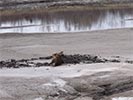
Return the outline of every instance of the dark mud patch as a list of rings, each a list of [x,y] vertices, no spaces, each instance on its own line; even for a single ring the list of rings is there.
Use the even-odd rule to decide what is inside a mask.
[[[37,67],[46,66],[50,66],[48,61],[47,60],[51,61],[50,60],[52,59],[52,56],[49,56],[45,57],[41,57],[37,58],[25,59],[18,60],[12,59],[4,61],[0,61],[0,68],[13,68],[28,67]],[[86,64],[97,63],[103,63],[112,62],[119,63],[120,61],[121,60],[114,59],[112,60],[111,58],[111,60],[99,57],[99,56],[88,55],[88,54],[83,55],[77,54],[73,54],[75,55],[62,55],[61,57],[63,61],[63,64],[78,64],[82,63]]]

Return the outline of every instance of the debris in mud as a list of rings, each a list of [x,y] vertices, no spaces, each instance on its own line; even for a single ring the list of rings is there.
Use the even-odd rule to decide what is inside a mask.
[[[133,61],[132,60],[128,60],[125,62],[132,64],[133,64]]]
[[[48,56],[46,57],[41,57],[37,58],[25,59],[17,60],[13,59],[4,61],[0,61],[0,68],[13,68],[28,67],[37,67],[46,66],[50,66],[52,65],[48,62],[47,61],[52,59],[52,56]],[[120,60],[116,59],[110,59],[112,60],[108,59],[102,58],[98,56],[95,56],[87,54],[82,55],[78,54],[70,55],[63,54],[61,55],[60,56],[63,62],[60,64],[58,65],[67,64],[78,64],[82,63],[86,64],[97,63],[101,63],[112,62],[117,63],[121,62]],[[133,62],[131,61],[125,61],[126,63],[130,63],[132,64]]]
[[[51,66],[47,61],[47,60],[51,60],[53,58],[50,56],[48,57],[43,57],[35,58],[27,59],[17,60],[13,59],[5,61],[0,61],[0,67],[3,68],[3,67],[8,68],[12,68],[27,67],[36,67],[47,66]],[[76,64],[83,63],[87,64],[90,63],[101,63],[101,62],[103,63],[107,61],[107,60],[99,58],[98,56],[84,55],[76,54],[74,55],[62,55],[61,58],[63,60],[62,64]],[[41,61],[43,62],[38,62]]]
[[[89,54],[84,55],[77,54],[73,55],[63,55],[62,58],[65,64],[73,64],[86,63],[86,64],[91,63],[103,63],[107,61],[107,60],[101,58],[97,56],[87,55]]]

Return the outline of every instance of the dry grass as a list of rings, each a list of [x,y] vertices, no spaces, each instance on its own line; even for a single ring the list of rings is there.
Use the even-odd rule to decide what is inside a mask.
[[[82,5],[78,6],[79,5],[69,6],[64,6],[66,5],[62,6],[53,6],[48,8],[42,7],[35,8],[33,9],[29,8],[17,9],[8,9],[0,10],[0,16],[8,16],[17,15],[32,14],[47,12],[52,12],[67,11],[73,11],[78,10],[76,11],[83,10],[96,10],[101,9],[99,10],[112,9],[120,9],[129,8],[133,8],[133,3],[130,4],[128,3],[124,4],[102,4],[98,5],[100,4],[96,5],[85,5],[87,6]]]

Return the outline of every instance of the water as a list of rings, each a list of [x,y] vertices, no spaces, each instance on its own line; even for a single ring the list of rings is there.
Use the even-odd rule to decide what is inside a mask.
[[[111,100],[133,100],[133,97],[119,97],[118,98],[114,98]]]
[[[115,9],[110,10],[87,10],[69,11],[51,12],[45,12],[39,13],[39,12],[32,14],[19,15],[7,16],[0,16],[0,33],[12,32],[27,33],[37,33],[35,32],[42,33],[64,32],[73,32],[86,31],[101,30],[105,29],[124,28],[133,27],[133,9]]]

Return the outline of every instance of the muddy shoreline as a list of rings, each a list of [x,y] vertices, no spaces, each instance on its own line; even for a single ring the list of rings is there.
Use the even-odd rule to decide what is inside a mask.
[[[99,56],[100,57],[96,56],[87,54],[82,55],[78,54],[73,54],[75,55],[62,55],[61,58],[63,61],[64,62],[60,65],[66,65],[71,64],[75,65],[76,64],[86,64],[101,63],[121,63],[121,62],[133,64],[133,60],[127,60],[121,61],[121,57],[116,57],[109,59],[103,58]],[[0,61],[0,68],[16,68],[31,67],[46,67],[44,66],[49,67],[47,66],[55,67],[59,67],[57,66],[53,66],[49,64],[50,61],[51,63],[52,57],[53,56],[49,56],[45,57],[34,58],[28,59],[19,59],[21,60],[9,59],[4,61]],[[49,62],[48,61],[49,59]]]
[[[36,100],[36,98],[41,98],[41,100],[112,100],[112,98],[123,97],[123,96],[130,97],[133,95],[133,82],[132,65],[128,64],[118,63],[120,64],[112,63],[108,63],[104,64],[95,64],[87,65],[83,64],[79,70],[79,65],[63,66],[52,68],[48,67],[34,68],[30,68],[10,69],[1,69],[0,72],[0,88],[1,90],[0,95],[0,99],[5,100],[17,100],[15,99],[23,100],[27,100],[25,99],[32,100]],[[72,70],[76,70],[74,71],[80,75],[78,76],[69,77],[70,73]],[[87,72],[84,75],[82,72],[83,71]],[[41,72],[41,76],[38,76],[39,73]],[[30,74],[25,74],[29,71],[32,71],[28,73]],[[64,73],[66,73],[66,76],[63,76]],[[68,71],[67,73],[64,71]],[[76,73],[72,73],[72,75],[74,74]],[[81,71],[82,74],[80,74]],[[113,70],[110,69],[112,68]]]
[[[133,63],[132,59],[133,49],[133,31],[132,27],[127,29],[122,29],[108,30],[88,32],[68,33],[56,33],[52,34],[48,33],[34,34],[30,34],[6,33],[0,34],[0,67],[3,69],[0,69],[0,99],[3,100],[67,100],[111,100],[116,97],[129,97],[133,96],[133,69],[132,65]],[[48,8],[44,4],[43,0],[35,1],[37,0],[32,0],[32,2],[19,0],[15,0],[15,1],[16,3],[7,4],[8,6],[2,4],[4,0],[0,0],[0,16],[6,16],[18,14],[26,14],[32,11],[34,11],[30,13],[36,13],[36,11],[58,11],[62,8],[62,10],[70,10],[76,7],[78,9],[96,9],[115,8],[133,7],[131,3],[122,2],[119,6],[115,3],[104,3],[88,4],[86,7],[85,4],[68,4],[66,7],[66,4],[50,4]],[[52,56],[47,56],[55,52],[59,52],[60,51],[64,51],[66,55],[64,61],[66,61],[64,65],[58,67],[54,67],[48,66],[46,60],[50,60]],[[113,59],[107,58],[104,56],[116,56]],[[88,54],[94,54],[99,56],[93,56]],[[101,55],[106,58],[101,58],[99,55]],[[10,1],[14,1],[14,0],[8,0]],[[86,56],[83,53],[87,54]],[[88,6],[93,5],[90,7]],[[58,8],[55,10],[53,9]]]
[[[122,29],[108,30],[88,32],[70,33],[72,34],[66,33],[57,33],[51,34],[47,33],[35,34],[22,34],[14,33],[0,34],[0,43],[3,45],[0,45],[0,59],[5,63],[4,67],[0,71],[0,99],[3,100],[39,100],[37,99],[44,100],[112,100],[112,98],[123,97],[123,96],[128,97],[133,97],[133,69],[132,65],[133,61],[132,60],[133,48],[132,44],[133,38],[133,28],[128,28],[126,29]],[[48,61],[51,57],[45,55],[51,55],[52,53],[61,51],[62,49],[69,59],[72,58],[75,63],[75,59],[81,61],[85,62],[81,64],[77,63],[77,64],[70,63],[70,62],[58,67],[45,66],[41,63],[35,64],[39,66],[37,67],[31,66],[31,62],[33,66],[35,61],[36,62],[48,59]],[[112,62],[108,62],[97,63],[100,61],[107,60],[98,56],[102,54],[102,57],[109,56],[115,56],[115,60]],[[86,57],[88,55],[83,55],[83,53],[89,54],[93,54],[98,55],[96,60],[96,56],[88,56],[92,58],[87,61],[94,61],[86,64]],[[17,64],[21,64],[22,66],[18,68],[13,67]],[[20,60],[11,60],[9,61],[1,59],[12,59],[11,58]],[[6,64],[10,67],[10,64],[12,64],[11,68],[7,68]],[[23,58],[33,58],[31,59],[22,59]],[[81,55],[74,55],[75,53]],[[27,66],[27,62],[30,66]],[[120,62],[113,62],[118,61]]]
[[[63,51],[64,51],[65,54],[81,54],[99,55],[103,57],[119,56],[126,58],[132,58],[133,51],[133,47],[131,43],[132,43],[133,39],[133,33],[132,35],[133,29],[131,28],[126,28],[128,29],[124,29],[104,30],[99,31],[83,32],[79,32],[73,33],[75,32],[67,33],[69,32],[63,33],[37,33],[33,34],[23,33],[6,33],[0,34],[0,58],[1,60],[16,59],[35,58],[41,57],[45,57],[50,55],[56,52]]]
[[[0,100],[38,100],[36,99],[44,100],[112,100],[112,98],[123,97],[123,96],[128,97],[133,97],[133,69],[132,65],[133,61],[131,60],[127,60],[127,58],[133,59],[132,57],[133,51],[132,41],[133,35],[132,33],[133,31],[132,27],[127,29],[122,29],[108,30],[88,32],[70,33],[72,34],[66,33],[57,33],[51,34],[47,33],[35,34],[24,34],[14,33],[0,34],[0,43],[3,45],[0,45],[0,59],[11,59],[9,58],[17,59],[17,58],[21,60],[3,60],[4,65],[2,69],[0,69]],[[89,56],[94,59],[87,59],[87,61],[91,61],[90,63],[74,64],[70,62],[58,67],[44,66],[44,63],[31,63],[36,62],[52,58],[44,55],[50,55],[56,51],[58,52],[63,49],[65,53],[69,59],[72,58],[74,62],[77,60],[86,62],[86,55],[81,54],[83,53],[90,54],[100,54],[98,55],[105,54],[101,57],[108,56],[115,56],[115,60],[111,62],[106,62],[99,63],[99,60],[102,61],[106,59],[100,57],[99,55],[97,60],[95,56]],[[21,64],[21,66],[17,67],[16,64]],[[20,58],[33,58],[31,59],[22,59]],[[76,53],[81,55],[71,55]],[[80,57],[81,56],[81,59],[77,59]],[[33,66],[36,64],[38,66]],[[11,68],[6,68],[9,66]],[[126,58],[123,60],[121,59]],[[113,62],[118,61],[120,62]]]

